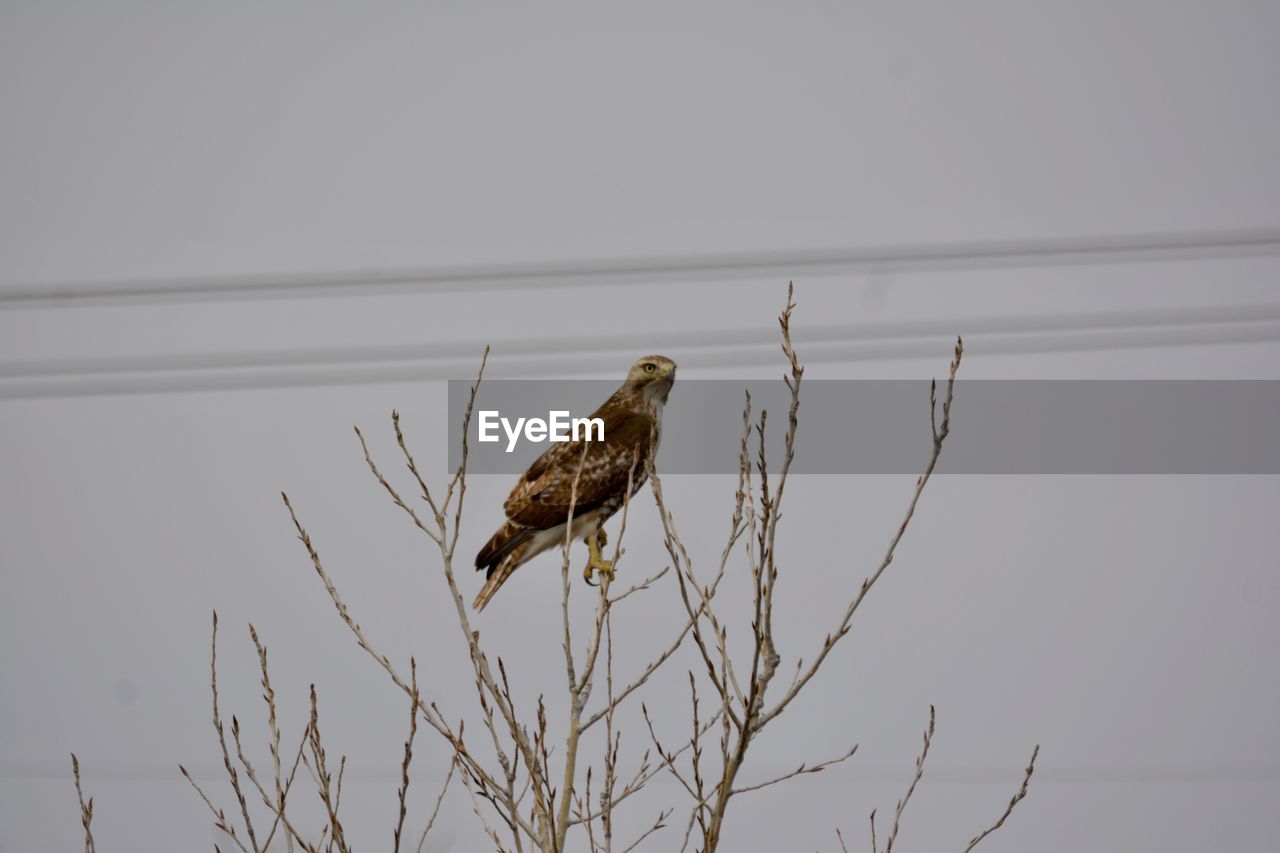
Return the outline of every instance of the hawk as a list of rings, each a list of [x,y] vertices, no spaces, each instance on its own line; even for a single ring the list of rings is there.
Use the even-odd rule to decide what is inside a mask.
[[[481,611],[516,569],[543,552],[565,542],[570,505],[573,500],[572,539],[584,539],[590,553],[583,577],[590,583],[594,572],[612,578],[612,562],[602,559],[601,550],[607,541],[602,525],[625,504],[629,480],[634,494],[646,482],[648,457],[657,448],[662,410],[675,379],[676,363],[662,355],[648,355],[635,362],[621,387],[590,416],[604,422],[604,440],[588,441],[584,458],[582,440],[555,443],[524,472],[503,505],[507,521],[495,532],[475,558],[476,569],[486,571],[486,581],[472,605]]]

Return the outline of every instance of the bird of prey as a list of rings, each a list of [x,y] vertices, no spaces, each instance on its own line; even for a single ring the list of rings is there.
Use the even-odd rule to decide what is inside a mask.
[[[552,444],[523,474],[503,505],[507,519],[477,555],[475,568],[486,571],[486,581],[472,605],[481,611],[500,587],[518,567],[565,541],[570,505],[573,500],[572,539],[584,539],[590,555],[583,577],[590,583],[594,572],[612,578],[612,562],[602,559],[601,548],[607,543],[603,524],[625,504],[629,480],[634,494],[646,481],[648,456],[656,450],[662,411],[675,378],[676,363],[662,355],[648,355],[635,362],[621,387],[591,415],[604,421],[603,440],[594,434],[584,453],[582,439]]]

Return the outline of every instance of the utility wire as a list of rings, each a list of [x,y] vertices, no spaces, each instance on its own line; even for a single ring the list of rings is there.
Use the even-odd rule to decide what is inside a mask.
[[[766,277],[845,273],[1035,267],[1280,255],[1280,229],[1227,230],[847,248],[824,248],[444,266],[397,269],[262,275],[11,284],[0,285],[0,310],[94,304],[135,304],[444,292],[471,289],[509,290],[566,287],[599,287],[663,281],[696,282]]]

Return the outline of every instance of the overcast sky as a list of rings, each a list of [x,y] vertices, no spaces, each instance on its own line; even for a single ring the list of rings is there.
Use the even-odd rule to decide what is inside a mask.
[[[1,853],[72,850],[80,836],[66,753],[81,755],[101,850],[205,850],[217,839],[203,805],[175,771],[182,761],[230,807],[207,714],[208,612],[222,615],[225,704],[263,746],[250,620],[270,645],[287,738],[302,724],[307,685],[317,684],[330,753],[351,755],[350,825],[363,850],[389,841],[406,709],[334,615],[278,500],[287,488],[361,625],[397,661],[416,655],[435,697],[455,716],[472,713],[474,695],[432,552],[371,481],[350,428],[359,423],[397,477],[387,413],[397,407],[430,475],[445,473],[446,380],[470,377],[487,343],[493,376],[618,379],[638,355],[661,350],[690,378],[777,377],[782,367],[773,330],[789,278],[797,282],[796,341],[813,377],[918,379],[924,418],[928,378],[944,373],[955,334],[965,334],[967,378],[1280,379],[1279,9],[1274,3],[917,3],[480,7],[473,4],[4,2],[0,7],[0,835]],[[1280,755],[1274,526],[1280,489],[1275,476],[954,476],[935,481],[884,585],[802,701],[752,749],[750,782],[862,745],[850,764],[734,803],[726,845],[734,851],[836,850],[835,827],[861,842],[870,809],[890,810],[907,784],[930,702],[940,717],[930,769],[902,829],[903,850],[957,850],[1004,808],[1034,742],[1044,750],[1031,795],[986,851],[1270,851],[1279,835]],[[779,604],[783,659],[809,658],[896,528],[915,478],[800,476],[779,538],[787,572]],[[481,633],[507,661],[521,700],[560,702],[559,585],[554,557],[523,567],[483,615]],[[673,476],[665,487],[696,561],[718,553],[733,492],[732,478]],[[619,617],[619,667],[637,668],[677,624],[675,588],[659,585]],[[474,479],[459,552],[473,554],[500,521],[509,475]],[[645,700],[666,732],[687,724],[686,660],[675,660]],[[629,523],[625,577],[662,568],[655,510],[646,500]],[[465,795],[453,791],[430,850],[472,851],[485,845]],[[424,820],[446,765],[445,751],[424,739],[410,820]],[[644,829],[664,804],[688,808],[679,786],[659,784],[623,816],[623,835]],[[629,716],[623,763],[638,763],[645,741]],[[705,424],[732,455],[735,425]],[[650,840],[648,850],[674,849],[680,827]]]

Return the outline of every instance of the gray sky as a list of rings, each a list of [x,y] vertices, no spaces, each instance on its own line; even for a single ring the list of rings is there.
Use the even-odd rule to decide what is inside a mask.
[[[301,725],[307,684],[317,683],[330,752],[351,755],[349,820],[364,849],[390,836],[405,712],[398,696],[343,632],[290,529],[277,492],[287,488],[359,621],[397,661],[416,655],[440,701],[458,716],[474,699],[430,552],[367,476],[350,428],[361,423],[387,469],[396,469],[386,413],[398,407],[426,468],[444,474],[445,379],[469,377],[486,342],[494,375],[619,379],[634,357],[661,347],[689,378],[775,377],[782,369],[771,330],[789,277],[798,282],[797,343],[813,377],[921,379],[943,374],[955,333],[967,337],[966,378],[1280,379],[1280,120],[1274,3],[865,4],[741,9],[738,5],[484,9],[468,5],[5,2],[0,10],[0,513],[0,852],[69,850],[80,834],[65,754],[81,755],[101,848],[169,852],[215,841],[204,807],[175,772],[178,761],[213,781],[219,768],[207,707],[208,614],[221,612],[224,703],[262,745],[254,660],[243,625],[252,620],[270,645],[287,738]],[[887,580],[809,692],[752,750],[751,781],[863,745],[852,763],[733,804],[731,850],[836,849],[834,827],[862,843],[867,811],[891,809],[907,781],[931,702],[940,724],[928,774],[903,828],[903,849],[956,850],[1003,809],[1034,742],[1044,747],[1032,793],[987,851],[1269,851],[1280,834],[1275,612],[1280,604],[1272,531],[1280,490],[1275,477],[962,477],[935,481]],[[809,657],[882,550],[906,503],[913,477],[799,477],[784,526],[783,657]],[[509,662],[519,696],[560,701],[558,571],[549,556],[522,569],[484,615],[483,635]],[[733,488],[727,477],[671,477],[666,491],[697,561],[718,552]],[[674,588],[660,586],[619,623],[619,667],[638,667],[678,621]],[[473,481],[460,552],[473,553],[499,522],[508,476]],[[684,724],[688,660],[675,661],[645,699],[667,732]],[[625,575],[662,567],[655,511],[645,501],[629,524]],[[482,849],[470,804],[455,790],[431,850]],[[411,819],[425,819],[446,755],[423,737]],[[662,784],[624,818],[634,832],[683,794]],[[622,760],[636,763],[644,741],[631,718]],[[647,849],[672,849],[670,828]]]

